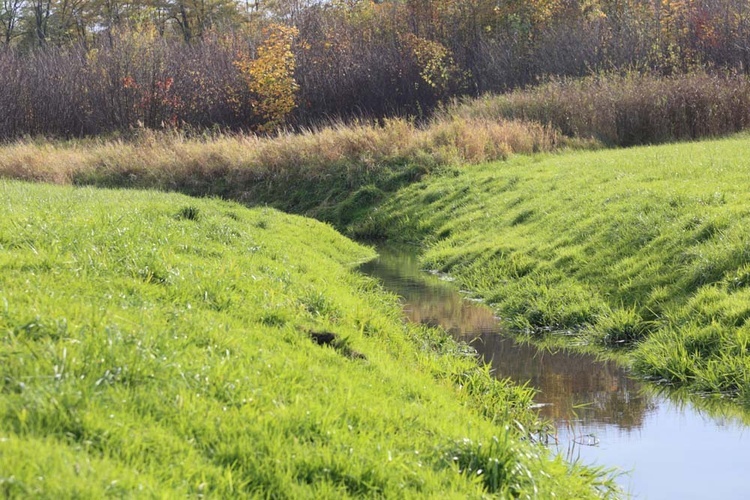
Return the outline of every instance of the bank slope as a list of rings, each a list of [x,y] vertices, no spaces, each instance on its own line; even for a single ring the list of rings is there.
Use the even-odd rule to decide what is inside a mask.
[[[233,203],[148,192],[64,188],[0,181],[0,454],[0,492],[9,497],[203,496],[220,497],[251,495],[296,498],[342,496],[478,496],[486,493],[566,496],[593,495],[600,478],[591,471],[552,460],[544,450],[521,441],[521,432],[509,430],[514,419],[530,423],[528,392],[494,381],[460,348],[437,331],[404,326],[395,297],[385,294],[374,282],[351,271],[352,264],[372,256],[372,251],[349,241],[324,224],[266,209],[249,210]]]
[[[484,297],[514,326],[529,332],[576,331],[591,342],[612,346],[632,346],[634,364],[642,373],[704,391],[729,393],[750,399],[750,324],[750,200],[747,189],[750,178],[750,139],[745,135],[730,139],[618,150],[529,157],[461,169],[408,187],[351,228],[360,235],[397,237],[430,242],[424,264],[450,273]]]

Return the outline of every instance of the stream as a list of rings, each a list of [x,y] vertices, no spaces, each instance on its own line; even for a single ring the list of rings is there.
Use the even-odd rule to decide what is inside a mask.
[[[731,499],[750,498],[750,491],[744,477],[750,470],[750,437],[745,422],[750,422],[750,415],[733,405],[716,398],[702,398],[668,391],[664,388],[632,378],[626,369],[615,363],[597,360],[594,356],[565,350],[549,351],[516,341],[503,331],[492,310],[459,290],[449,279],[421,270],[415,251],[385,247],[378,249],[381,257],[363,265],[359,271],[382,280],[385,288],[401,296],[406,317],[413,322],[442,327],[456,338],[471,344],[484,361],[491,364],[497,377],[511,379],[521,384],[527,383],[538,391],[535,398],[540,416],[554,423],[558,431],[549,446],[569,460],[616,469],[619,473],[617,483],[634,498],[653,499]]]

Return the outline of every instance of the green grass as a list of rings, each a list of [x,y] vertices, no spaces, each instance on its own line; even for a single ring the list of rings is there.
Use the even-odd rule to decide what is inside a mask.
[[[750,139],[743,135],[729,139],[619,150],[533,156],[453,170],[451,174],[427,179],[406,188],[348,228],[360,237],[389,237],[429,242],[424,258],[425,265],[448,272],[489,301],[512,326],[530,333],[572,329],[595,345],[632,347],[631,360],[639,373],[703,391],[729,393],[750,401],[750,205],[746,189],[750,171]]]
[[[501,496],[580,498],[610,491],[611,484],[599,471],[565,463],[525,440],[520,428],[534,426],[529,391],[492,378],[465,350],[440,331],[404,324],[396,298],[383,292],[374,281],[352,272],[352,265],[374,255],[321,223],[267,209],[247,209],[238,204],[163,193],[46,186],[0,181],[0,476],[0,494],[6,497],[66,498],[207,496],[217,498],[244,495],[290,498],[360,496],[419,497],[477,497],[491,492]],[[339,336],[333,346],[317,345],[308,333],[327,331]]]

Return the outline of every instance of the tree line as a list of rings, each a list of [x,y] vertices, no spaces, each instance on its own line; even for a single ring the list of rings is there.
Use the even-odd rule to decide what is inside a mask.
[[[750,2],[743,0],[350,0],[0,0],[0,138],[39,134],[66,136],[94,135],[142,127],[221,128],[269,132],[281,127],[303,126],[333,118],[377,118],[398,114],[424,117],[449,98],[504,91],[537,83],[553,76],[580,76],[597,73],[634,71],[673,75],[705,68],[747,73],[750,66]]]

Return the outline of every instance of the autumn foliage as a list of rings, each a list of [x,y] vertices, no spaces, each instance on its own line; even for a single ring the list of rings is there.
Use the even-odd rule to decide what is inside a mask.
[[[285,123],[288,116],[294,111],[299,87],[294,78],[295,63],[295,56],[291,49],[294,38],[300,33],[296,28],[277,24],[273,24],[264,30],[264,41],[257,51],[257,55],[254,59],[250,59],[241,54],[235,64],[247,82],[248,88],[252,95],[252,106],[262,121],[259,130],[263,132],[273,131]]]
[[[283,128],[304,128],[335,119],[413,116],[423,120],[451,98],[512,91],[563,77],[634,73],[661,76],[699,73],[742,74],[750,73],[750,3],[746,0],[445,0],[338,0],[323,2],[282,0],[236,3],[223,0],[171,0],[165,3],[146,0],[107,4],[87,0],[34,3],[29,0],[8,0],[0,5],[0,139],[27,135],[84,136],[146,128],[249,130],[266,133]]]

